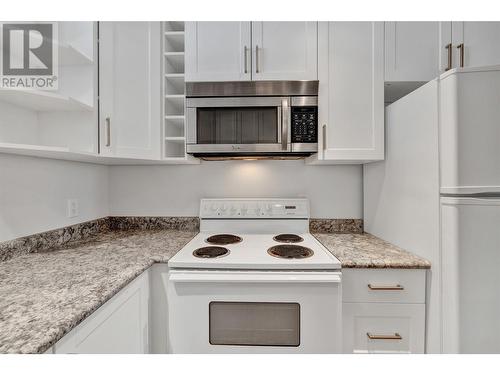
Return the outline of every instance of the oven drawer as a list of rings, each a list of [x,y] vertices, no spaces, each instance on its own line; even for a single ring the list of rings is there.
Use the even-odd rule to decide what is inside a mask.
[[[343,269],[343,302],[373,302],[396,303],[425,303],[425,280],[426,270],[418,269]]]
[[[425,304],[358,303],[343,303],[343,353],[423,353],[425,338]]]

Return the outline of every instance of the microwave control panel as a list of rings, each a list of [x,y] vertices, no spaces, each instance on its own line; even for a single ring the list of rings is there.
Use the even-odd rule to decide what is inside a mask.
[[[317,131],[318,127],[317,123],[318,113],[318,108],[315,106],[306,107],[299,106],[291,108],[291,143],[317,143]]]

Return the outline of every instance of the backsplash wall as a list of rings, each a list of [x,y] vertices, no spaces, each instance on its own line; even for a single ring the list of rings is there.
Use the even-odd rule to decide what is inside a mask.
[[[99,165],[47,159],[0,154],[0,242],[32,234],[54,229],[103,217],[108,216],[108,167]],[[66,199],[78,199],[80,212],[78,216],[73,218],[67,218]]]
[[[309,166],[300,161],[241,161],[203,162],[198,165],[136,166],[113,166],[109,168],[109,185],[110,215],[123,216],[199,216],[199,199],[204,198],[237,197],[308,197],[311,203],[311,216],[315,218],[362,218],[362,167],[350,165],[324,166]]]

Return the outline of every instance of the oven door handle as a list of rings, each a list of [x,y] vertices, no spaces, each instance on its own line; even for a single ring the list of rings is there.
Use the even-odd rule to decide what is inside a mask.
[[[239,272],[223,272],[219,273],[201,272],[174,272],[170,271],[169,280],[176,283],[224,282],[225,283],[336,283],[341,283],[341,274],[337,272],[293,273],[289,272],[285,273],[279,272],[249,272],[245,271]]]

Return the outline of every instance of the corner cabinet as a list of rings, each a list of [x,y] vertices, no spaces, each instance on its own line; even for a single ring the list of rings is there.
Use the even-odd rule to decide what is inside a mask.
[[[380,160],[384,158],[384,22],[319,22],[318,30],[319,122],[319,140],[318,155],[308,160],[313,163],[323,164],[349,163],[354,164]]]
[[[206,22],[186,22],[185,33],[186,43],[185,47],[186,81],[234,81],[257,80],[317,80],[317,22]]]
[[[100,155],[159,160],[161,152],[161,22],[99,22],[99,68],[100,108],[99,123]]]
[[[88,354],[149,354],[149,295],[150,271],[147,270],[118,293],[56,343],[53,349],[55,354],[77,353]]]

